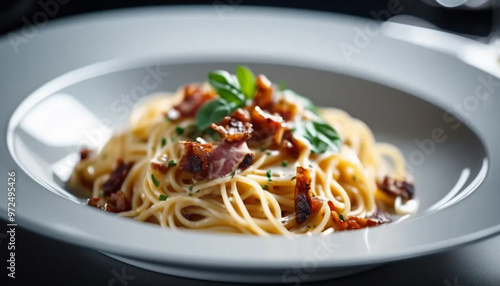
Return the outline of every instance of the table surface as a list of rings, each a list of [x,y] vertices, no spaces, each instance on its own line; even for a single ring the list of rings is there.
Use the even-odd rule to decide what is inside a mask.
[[[238,285],[194,280],[156,273],[126,264],[113,259],[96,251],[75,246],[44,237],[22,228],[16,231],[16,279],[7,279],[4,269],[0,285],[114,285],[123,286],[146,285]],[[447,286],[500,285],[500,235],[479,242],[445,252],[384,265],[368,271],[338,279],[306,284],[311,285],[378,285],[382,282],[386,285],[442,285]],[[0,239],[0,248],[6,252],[6,241],[4,235]],[[1,223],[3,229],[6,224]],[[0,233],[5,234],[4,229]]]

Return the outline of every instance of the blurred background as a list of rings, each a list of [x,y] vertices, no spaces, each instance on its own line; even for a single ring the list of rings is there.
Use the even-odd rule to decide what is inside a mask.
[[[78,0],[0,0],[0,35],[27,25],[35,24],[39,21],[53,20],[79,14],[112,9],[156,5],[211,5],[215,6],[222,5],[275,6],[335,12],[373,19],[376,11],[390,9],[391,5],[404,7],[403,12],[394,17],[393,21],[444,30],[473,38],[483,38],[489,35],[492,30],[493,22],[492,12],[493,0],[371,0],[337,1],[312,0],[304,1],[295,0],[291,1],[263,0],[218,0],[206,1],[138,0],[122,0],[118,1],[104,0],[93,2]],[[382,20],[386,20],[385,15],[380,15]]]

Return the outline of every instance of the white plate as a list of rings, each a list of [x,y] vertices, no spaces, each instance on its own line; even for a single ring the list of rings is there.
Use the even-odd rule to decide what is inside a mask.
[[[446,46],[437,49],[415,43],[428,43],[442,36],[454,44],[454,51],[487,48],[466,39],[389,23],[379,30],[368,21],[339,15],[288,10],[233,7],[225,10],[195,7],[191,8],[155,8],[101,13],[54,22],[41,29],[25,43],[16,46],[11,37],[0,39],[1,63],[0,91],[3,98],[0,115],[2,122],[9,122],[6,132],[8,146],[1,145],[1,171],[17,170],[17,221],[19,225],[52,237],[107,253],[123,261],[155,271],[194,278],[225,281],[270,282],[303,282],[341,276],[384,263],[436,252],[492,235],[500,230],[499,186],[500,156],[499,141],[500,101],[496,78],[466,64]],[[121,95],[144,91],[151,93],[175,89],[183,83],[203,80],[206,72],[216,68],[232,69],[238,63],[248,64],[254,71],[267,74],[273,80],[287,82],[289,87],[312,98],[317,104],[343,108],[372,127],[378,139],[396,144],[402,149],[415,174],[419,212],[404,220],[374,228],[333,234],[327,237],[303,236],[292,238],[210,234],[193,231],[175,231],[122,218],[79,204],[82,200],[64,190],[62,181],[70,168],[77,144],[94,137],[95,143],[101,143],[110,130],[97,124],[104,120],[117,128],[125,123],[126,109],[119,110]],[[463,107],[452,112],[466,123],[457,127],[459,122],[444,112],[459,104]],[[158,85],[144,85],[144,77],[154,77],[156,68],[167,74],[156,73]],[[6,196],[1,196],[0,210],[6,211]],[[354,54],[346,57],[346,46]]]

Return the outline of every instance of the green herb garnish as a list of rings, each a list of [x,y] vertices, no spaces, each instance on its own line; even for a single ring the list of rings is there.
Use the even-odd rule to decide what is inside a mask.
[[[232,75],[226,71],[220,70],[214,71],[208,74],[208,82],[210,84],[220,97],[209,102],[202,106],[200,110],[198,111],[196,119],[198,130],[204,130],[214,123],[221,121],[224,117],[229,115],[238,108],[244,106],[247,99],[251,99],[254,95],[256,87],[256,83],[254,75],[247,67],[239,66],[236,71],[237,75],[236,76]]]
[[[176,166],[177,164],[174,160],[170,160],[168,163],[168,166]]]
[[[238,80],[242,93],[244,94],[246,99],[250,99],[254,96],[256,88],[256,81],[255,76],[251,70],[248,67],[244,66],[238,66],[236,69],[236,76]]]
[[[192,185],[191,187],[190,185],[189,190],[192,191],[193,187]]]
[[[162,201],[166,201],[168,197],[167,195],[160,194],[159,196],[159,200]]]
[[[171,140],[172,143],[175,142],[176,138],[174,137],[172,137]]]
[[[343,214],[339,214],[339,217],[342,222],[344,222],[344,219]]]
[[[292,181],[296,179],[296,176],[294,176],[292,177],[291,178]]]
[[[184,132],[184,128],[183,128],[179,126],[178,125],[175,129],[175,130],[177,134],[178,135],[182,135]]]
[[[166,144],[166,140],[167,139],[163,138],[161,140],[161,147],[164,147]]]
[[[295,130],[294,134],[296,138],[301,138],[308,144],[310,148],[313,153],[324,153],[328,151],[336,153],[340,150],[341,140],[338,134],[334,128],[330,125],[319,120],[315,121],[298,121],[295,125]]]
[[[234,169],[231,173],[231,178],[234,178],[236,172]]]
[[[266,185],[264,185],[263,184],[262,189],[267,190],[269,189],[269,187],[266,183]]]
[[[268,170],[266,174],[266,175],[268,179],[268,181],[271,181],[271,170]]]
[[[199,193],[201,191],[199,190],[198,190],[194,193]]]
[[[155,186],[158,187],[160,183],[155,177],[153,173],[151,176],[151,178]]]
[[[284,162],[283,160],[281,164],[283,167],[287,167],[288,163],[285,159]]]

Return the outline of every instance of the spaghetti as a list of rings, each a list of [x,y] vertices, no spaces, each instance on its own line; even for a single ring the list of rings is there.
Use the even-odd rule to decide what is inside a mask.
[[[82,159],[76,166],[68,185],[74,188],[84,188],[93,191],[89,204],[121,215],[175,229],[184,228],[260,235],[306,233],[323,233],[374,226],[391,221],[385,211],[402,214],[413,211],[406,206],[413,201],[413,185],[408,182],[404,159],[397,148],[388,144],[376,143],[368,126],[339,109],[329,108],[318,109],[308,100],[289,90],[280,90],[262,75],[255,78],[250,70],[239,66],[235,76],[223,71],[210,73],[208,83],[187,85],[175,94],[151,97],[133,111],[129,128],[111,138],[99,152],[82,150]]]

